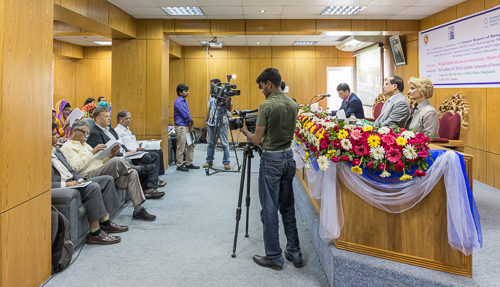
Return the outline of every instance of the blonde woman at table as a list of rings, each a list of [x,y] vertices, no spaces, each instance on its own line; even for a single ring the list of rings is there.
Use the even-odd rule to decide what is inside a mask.
[[[410,99],[416,101],[415,106],[411,108],[410,116],[406,124],[405,128],[415,130],[416,132],[423,133],[427,136],[438,136],[439,124],[439,118],[436,109],[430,104],[429,99],[432,98],[434,89],[432,82],[428,78],[424,77],[419,78],[411,77],[408,83],[410,84],[410,88],[408,95]]]

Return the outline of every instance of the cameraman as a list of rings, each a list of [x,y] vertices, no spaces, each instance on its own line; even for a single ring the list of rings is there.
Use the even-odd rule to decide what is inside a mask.
[[[228,140],[228,116],[226,112],[224,112],[221,103],[219,103],[217,98],[210,96],[208,104],[208,111],[206,116],[205,123],[207,127],[209,138],[208,143],[206,163],[203,166],[203,168],[207,168],[214,159],[213,154],[213,150],[216,143],[213,142],[215,136],[215,132],[217,127],[217,121],[218,115],[222,113],[222,121],[223,122],[219,123],[220,127],[220,135],[219,135],[223,150],[223,161],[224,169],[227,170],[231,169],[229,158],[230,156]],[[232,104],[231,97],[227,97],[225,100],[226,107],[228,112],[231,112],[232,108]],[[221,82],[219,79],[212,79],[210,82],[211,86],[216,85]]]
[[[261,206],[261,220],[263,224],[264,234],[265,256],[254,255],[253,260],[259,265],[277,270],[281,270],[284,263],[280,246],[278,230],[279,226],[278,209],[282,216],[285,234],[287,238],[287,246],[285,252],[285,256],[288,260],[293,262],[295,267],[303,267],[295,215],[292,181],[295,175],[296,167],[291,148],[291,142],[293,137],[298,110],[298,106],[294,101],[284,94],[280,88],[281,84],[281,76],[278,70],[273,68],[268,68],[262,72],[256,81],[267,99],[259,107],[256,125],[255,133],[249,133],[245,122],[241,130],[254,145],[262,144],[262,151],[259,172],[259,195]]]

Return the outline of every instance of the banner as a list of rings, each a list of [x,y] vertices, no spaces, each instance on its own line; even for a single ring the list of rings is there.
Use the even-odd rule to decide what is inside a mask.
[[[436,88],[469,87],[500,87],[500,5],[493,8],[446,23],[420,32],[419,37],[419,71],[420,77],[428,77]]]

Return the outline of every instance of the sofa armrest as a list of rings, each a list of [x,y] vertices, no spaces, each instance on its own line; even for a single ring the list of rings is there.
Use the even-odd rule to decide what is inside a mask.
[[[51,191],[52,205],[61,205],[70,204],[73,199],[78,199],[78,201],[81,201],[79,191],[76,189],[57,189]]]

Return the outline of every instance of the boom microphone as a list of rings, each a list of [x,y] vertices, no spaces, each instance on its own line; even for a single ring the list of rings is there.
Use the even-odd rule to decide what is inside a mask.
[[[326,94],[322,95],[318,95],[315,97],[331,97],[331,95],[329,94]]]

